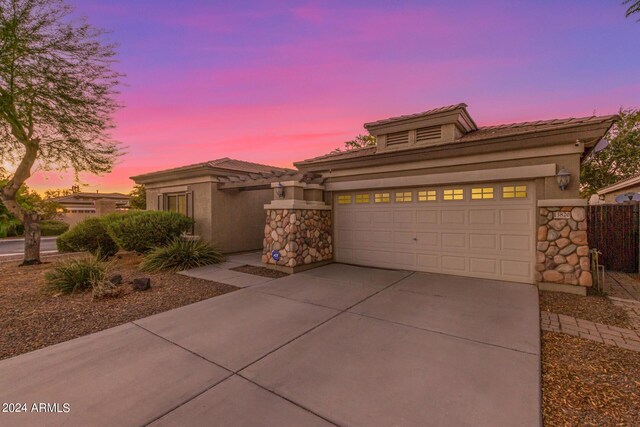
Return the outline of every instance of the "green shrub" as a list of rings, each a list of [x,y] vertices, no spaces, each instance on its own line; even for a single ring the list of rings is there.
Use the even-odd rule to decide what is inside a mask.
[[[193,224],[193,220],[183,215],[174,212],[154,211],[133,211],[118,216],[114,215],[107,216],[103,220],[111,237],[122,249],[142,253],[168,244],[190,228]]]
[[[54,220],[45,220],[40,222],[41,236],[56,236],[60,235],[68,230],[69,230],[69,225],[63,222]]]
[[[107,269],[106,264],[102,262],[95,256],[89,256],[81,258],[66,260],[53,267],[53,269],[45,273],[45,277],[48,289],[64,293],[71,293],[76,291],[90,289],[93,283],[105,281]]]
[[[58,237],[57,242],[57,247],[60,252],[75,252],[88,251],[95,255],[99,255],[102,259],[113,255],[118,251],[118,247],[109,235],[105,226],[99,218],[87,218],[76,225]]]
[[[20,236],[24,234],[24,227],[21,222],[15,219],[5,219],[0,222],[0,237],[9,237]]]
[[[154,249],[146,255],[140,266],[141,270],[150,272],[164,270],[180,271],[202,266],[219,263],[224,260],[223,255],[216,249],[207,243],[200,240],[184,240],[177,237],[167,246]]]

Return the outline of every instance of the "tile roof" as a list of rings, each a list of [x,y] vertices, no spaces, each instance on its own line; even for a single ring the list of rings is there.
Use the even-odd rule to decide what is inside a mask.
[[[273,171],[286,172],[291,171],[291,169],[284,168],[250,162],[233,159],[226,157],[206,162],[206,164],[211,167],[249,173],[272,173]]]
[[[56,197],[48,200],[59,202],[61,203],[68,202],[76,202],[81,199],[86,199],[90,200],[99,199],[128,199],[132,198],[128,195],[120,193],[100,193],[82,192],[77,193],[73,193],[65,196]]]
[[[602,123],[613,120],[616,116],[612,114],[607,116],[593,116],[577,118],[572,118],[545,120],[505,124],[489,126],[484,126],[475,131],[470,132],[462,136],[458,141],[471,141],[495,138],[550,130],[554,130],[571,127],[579,125],[596,124]]]
[[[529,122],[522,122],[480,127],[476,130],[467,133],[455,141],[444,143],[445,144],[471,142],[497,138],[516,136],[526,134],[551,130],[556,130],[583,125],[603,123],[615,119],[617,115],[609,115],[607,116],[594,116],[578,118],[572,118],[545,120]],[[344,151],[333,152],[296,163],[302,164],[326,161],[340,160],[373,155],[378,151],[376,146]],[[465,104],[459,104],[455,106],[441,107],[449,111]],[[400,116],[405,118],[413,116],[417,116],[424,113],[419,113],[418,115],[404,116]],[[376,124],[384,122],[379,120]],[[429,110],[434,111],[441,109]]]
[[[623,189],[627,187],[636,185],[640,185],[640,174],[628,178],[620,181],[619,181],[611,185],[602,188],[597,191],[597,194],[606,194],[610,192]]]
[[[463,103],[459,103],[457,104],[440,107],[422,112],[413,114],[393,117],[372,122],[366,123],[364,125],[365,128],[376,126],[409,119],[423,117],[440,113],[449,112],[459,109],[467,108],[467,104]]]
[[[230,172],[225,176],[230,176],[252,174],[263,174],[272,175],[296,172],[295,170],[256,163],[233,159],[226,157],[209,161],[173,168],[152,172],[131,177],[133,179],[152,177],[157,175],[197,169],[207,169],[209,168],[227,170]]]

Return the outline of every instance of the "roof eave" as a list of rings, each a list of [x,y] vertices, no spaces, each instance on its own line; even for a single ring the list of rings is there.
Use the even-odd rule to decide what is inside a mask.
[[[344,168],[355,167],[359,164],[376,160],[400,158],[409,156],[408,162],[417,154],[437,152],[445,150],[454,156],[456,151],[473,147],[488,146],[527,140],[540,140],[541,138],[556,139],[552,144],[568,143],[575,140],[573,134],[577,131],[583,132],[585,145],[595,144],[606,132],[613,122],[609,123],[609,119],[598,123],[582,123],[551,130],[527,132],[515,135],[504,135],[470,141],[458,140],[453,142],[430,146],[370,154],[365,156],[358,156],[342,159],[324,159],[316,161],[308,161],[293,163],[301,170],[310,171],[325,170],[337,167]]]

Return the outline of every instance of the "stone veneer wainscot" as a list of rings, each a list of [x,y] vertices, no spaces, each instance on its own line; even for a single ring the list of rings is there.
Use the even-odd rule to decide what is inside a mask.
[[[301,209],[267,209],[262,261],[263,263],[293,268],[318,262],[331,260],[333,256],[331,210]],[[280,258],[277,262],[271,255],[274,250],[279,251]]]
[[[584,207],[539,207],[539,224],[537,236],[536,269],[535,276],[536,282],[554,283],[568,285],[577,285],[588,287],[592,285],[592,275],[590,269],[589,249],[587,238],[587,231],[586,212]],[[567,219],[554,218],[554,212],[569,212],[571,217]]]

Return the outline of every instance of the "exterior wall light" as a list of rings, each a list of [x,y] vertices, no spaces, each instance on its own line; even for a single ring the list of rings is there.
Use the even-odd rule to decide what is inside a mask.
[[[567,188],[569,184],[571,179],[571,175],[569,171],[562,167],[559,171],[556,176],[556,179],[559,187],[563,192]]]
[[[279,182],[275,188],[275,192],[277,196],[279,199],[283,199],[285,194],[285,190],[283,185]]]

